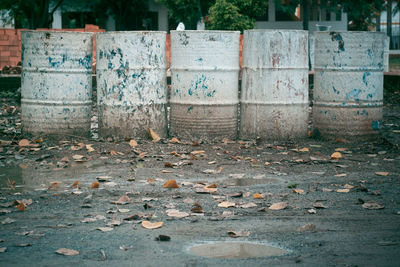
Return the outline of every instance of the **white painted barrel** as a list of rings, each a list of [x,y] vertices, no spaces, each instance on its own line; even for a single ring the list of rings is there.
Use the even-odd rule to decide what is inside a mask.
[[[90,131],[90,122],[92,99],[92,33],[72,32],[26,31],[22,33],[22,68],[21,91],[21,119],[24,132],[35,134],[76,135],[81,136],[88,136]]]
[[[171,84],[170,107],[170,135],[186,139],[198,138],[208,140],[220,139],[224,137],[233,139],[237,138],[237,116],[239,99],[238,94],[239,57],[239,46],[240,32],[226,31],[171,31]]]
[[[384,33],[372,32],[315,32],[315,63],[313,121],[313,128],[315,133],[327,138],[369,137],[374,135],[381,126],[383,98],[384,41],[386,37]]]
[[[103,137],[124,138],[140,137],[144,138],[148,136],[148,128],[152,128],[160,137],[166,137],[167,133],[166,92],[167,83],[166,76],[166,32],[112,32],[100,33],[96,35],[96,47],[97,63],[96,67],[99,117],[99,136]]]
[[[308,51],[308,32],[293,30],[250,30],[244,32],[242,75],[242,89],[240,103],[241,107],[239,132],[242,139],[252,139],[258,137],[262,139],[281,140],[305,137],[307,133],[308,117],[308,70],[309,66]]]

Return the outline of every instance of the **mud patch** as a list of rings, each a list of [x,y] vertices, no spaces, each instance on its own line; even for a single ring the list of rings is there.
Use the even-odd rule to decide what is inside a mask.
[[[278,256],[286,254],[288,251],[275,247],[262,244],[253,243],[245,242],[216,242],[216,243],[197,245],[190,248],[190,252],[198,256],[210,258],[240,259],[255,258],[263,257]]]

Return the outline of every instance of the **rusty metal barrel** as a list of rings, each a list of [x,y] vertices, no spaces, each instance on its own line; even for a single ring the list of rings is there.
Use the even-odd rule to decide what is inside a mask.
[[[155,32],[140,31],[136,32],[112,32],[100,33],[96,35],[96,50],[97,60],[96,65],[99,120],[99,137],[125,138],[139,137],[144,138],[148,136],[148,128],[152,128],[160,137],[166,137],[167,133],[166,92],[167,83],[166,76],[166,32]]]
[[[315,32],[315,63],[313,121],[314,132],[324,137],[333,139],[338,138],[364,137],[368,138],[375,135],[381,126],[383,99],[384,42],[386,37],[384,33],[372,32]]]
[[[237,134],[238,90],[239,60],[239,46],[240,32],[226,31],[171,31],[171,84],[170,107],[170,135],[186,139],[198,139],[213,140],[227,138],[235,139]]]
[[[24,132],[35,134],[73,135],[82,136],[88,136],[90,132],[92,97],[92,33],[70,32],[30,31],[23,31],[22,36],[22,67],[21,90],[21,119]]]
[[[309,103],[308,98],[308,32],[295,30],[250,30],[244,32],[242,75],[242,88],[240,102],[241,111],[239,132],[242,139],[252,139],[258,137],[262,139],[281,140],[306,137],[307,133]]]

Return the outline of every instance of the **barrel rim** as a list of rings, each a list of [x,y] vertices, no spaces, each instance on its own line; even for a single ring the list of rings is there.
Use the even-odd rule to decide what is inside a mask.
[[[231,34],[237,33],[235,34],[239,33],[240,35],[240,31],[235,31],[219,30],[187,30],[181,31],[175,30],[171,30],[170,33],[202,33],[233,33]]]
[[[107,32],[99,32],[95,34],[98,35],[109,35],[126,34],[160,34],[167,34],[167,31],[109,31]]]
[[[385,35],[386,37],[386,33],[382,32],[370,31],[345,31],[342,30],[338,31],[314,31],[313,34],[327,34],[329,35],[333,33],[348,34],[354,34],[352,33],[359,34],[370,34],[381,35]]]
[[[92,32],[83,32],[67,31],[63,31],[45,30],[23,30],[22,29],[21,34],[30,33],[39,33],[37,34],[50,33],[59,35],[61,34],[65,35],[66,34],[79,34],[94,35],[94,33]]]
[[[307,33],[310,31],[304,30],[288,29],[248,29],[250,30],[245,30],[244,33],[249,32],[296,32],[303,33]]]

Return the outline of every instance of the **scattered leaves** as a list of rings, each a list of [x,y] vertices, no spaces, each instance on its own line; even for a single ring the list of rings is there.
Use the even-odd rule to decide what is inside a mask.
[[[381,176],[385,176],[389,175],[389,172],[375,172],[376,175]]]
[[[154,142],[156,142],[160,141],[161,138],[159,138],[161,137],[150,128],[148,128],[148,132],[150,137],[153,141]]]
[[[99,188],[100,184],[100,183],[96,181],[94,182],[90,185],[90,189],[94,189]]]
[[[166,182],[162,187],[167,188],[179,188],[179,186],[176,181],[177,180],[171,179],[167,181]]]
[[[79,254],[79,251],[71,249],[63,248],[61,248],[57,250],[56,253],[59,254],[67,256],[74,256]]]
[[[367,202],[362,205],[362,206],[364,209],[375,210],[380,209],[384,209],[384,206],[378,203],[374,202]]]
[[[143,228],[148,229],[154,229],[161,228],[163,226],[163,222],[155,222],[153,223],[149,221],[142,221],[141,225],[142,225]]]
[[[272,204],[269,208],[271,210],[281,210],[285,209],[288,205],[288,202],[280,202]]]
[[[227,208],[231,207],[235,207],[236,203],[228,201],[225,201],[220,203],[219,202],[218,207]]]
[[[132,138],[129,142],[130,147],[133,148],[137,146],[139,144],[133,139]]]
[[[342,158],[342,154],[339,152],[335,152],[331,155],[331,159],[332,159],[336,160]]]
[[[18,145],[21,147],[26,147],[31,145],[29,140],[25,139],[23,139],[19,141]]]

